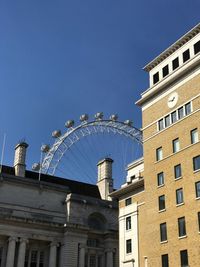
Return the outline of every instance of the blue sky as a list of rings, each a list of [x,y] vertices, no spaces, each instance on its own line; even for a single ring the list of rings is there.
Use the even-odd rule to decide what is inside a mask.
[[[72,118],[77,122],[81,113],[87,113],[92,117],[97,111],[103,111],[106,117],[113,113],[117,113],[122,120],[129,119],[133,120],[136,127],[141,127],[141,116],[140,109],[133,104],[140,96],[141,92],[148,87],[148,74],[143,71],[142,67],[199,22],[200,1],[196,0],[191,1],[181,0],[153,1],[115,0],[70,0],[34,0],[0,0],[0,90],[1,94],[0,103],[1,107],[0,118],[0,146],[2,146],[4,132],[7,135],[4,159],[4,164],[13,165],[14,145],[24,137],[29,144],[27,159],[27,165],[29,169],[34,162],[39,160],[40,154],[40,147],[42,143],[52,143],[51,132],[56,128],[64,130],[65,121]]]

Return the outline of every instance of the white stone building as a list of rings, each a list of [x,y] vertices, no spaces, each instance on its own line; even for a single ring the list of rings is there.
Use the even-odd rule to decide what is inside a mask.
[[[108,195],[112,190],[112,159],[105,159],[98,163],[98,185],[93,185],[65,179],[47,175],[41,175],[41,181],[38,180],[38,173],[25,170],[25,159],[27,144],[23,142],[16,146],[15,151],[15,156],[14,167],[2,166],[0,178],[0,267],[106,267],[118,267],[118,208],[117,203],[109,199]]]

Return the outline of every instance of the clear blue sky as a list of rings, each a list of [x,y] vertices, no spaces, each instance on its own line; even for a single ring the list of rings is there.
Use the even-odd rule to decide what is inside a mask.
[[[4,164],[13,165],[14,147],[18,140],[25,138],[29,145],[27,163],[29,170],[34,162],[39,160],[40,149],[41,143],[51,143],[51,133],[55,128],[64,129],[63,125],[67,119],[77,120],[82,113],[87,113],[91,116],[99,111],[103,111],[106,117],[113,113],[118,113],[121,119],[132,119],[136,127],[141,127],[141,116],[139,108],[134,103],[140,96],[141,92],[148,87],[148,75],[141,68],[200,21],[200,1],[168,0],[137,1],[133,0],[55,0],[33,0],[0,0],[0,107],[0,144],[2,148],[3,134],[7,134]]]

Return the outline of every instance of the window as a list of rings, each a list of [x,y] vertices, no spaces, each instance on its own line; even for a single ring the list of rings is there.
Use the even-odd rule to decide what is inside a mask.
[[[31,254],[31,262],[30,267],[37,267],[37,261],[38,251],[32,251]]]
[[[171,119],[172,123],[175,123],[177,120],[177,112],[175,111],[171,113]]]
[[[157,182],[158,186],[160,186],[164,184],[164,173],[162,172],[160,173],[158,173],[157,176]]]
[[[159,131],[163,129],[164,129],[164,120],[162,119],[158,121],[158,125]]]
[[[169,68],[167,64],[164,68],[163,66],[162,73],[163,71],[163,77],[167,76],[169,73]]]
[[[126,218],[126,230],[130,230],[131,228],[131,216],[127,217]]]
[[[168,254],[165,254],[161,256],[162,262],[162,267],[169,267],[169,265]]]
[[[44,267],[44,253],[42,250],[40,253],[39,266],[40,267]]]
[[[200,41],[198,41],[198,42],[194,44],[194,54],[196,54],[200,52]]]
[[[166,209],[165,208],[165,195],[160,195],[162,196],[159,196],[158,201],[159,203],[158,202],[159,206],[159,211]]]
[[[162,160],[163,156],[163,154],[162,147],[160,147],[156,149],[156,159],[157,161]]]
[[[186,230],[185,221],[185,217],[180,217],[182,218],[178,218],[178,223],[179,237],[186,236]]]
[[[189,115],[191,112],[191,102],[190,102],[186,104],[185,107],[185,115]]]
[[[193,158],[193,170],[195,171],[200,169],[200,155]]]
[[[179,67],[179,58],[178,57],[176,58],[172,61],[172,66],[173,70],[174,70]]]
[[[132,243],[131,239],[127,239],[129,240],[126,240],[126,253],[131,253],[132,251]]]
[[[132,204],[132,199],[131,198],[127,198],[125,201],[125,206],[127,206],[131,204]]]
[[[188,262],[188,255],[187,250],[183,250],[181,251],[180,252],[180,257],[181,263],[181,267],[189,267]]]
[[[173,143],[173,153],[175,153],[179,151],[180,149],[180,147],[179,138],[175,138],[177,139],[174,139],[172,143]]]
[[[160,223],[160,241],[162,242],[167,240],[167,228],[166,223],[162,223],[161,225]]]
[[[176,203],[177,205],[183,203],[183,189],[181,188],[179,189],[177,189],[176,192]]]
[[[184,116],[184,111],[183,107],[182,107],[178,109],[178,119],[182,119]]]
[[[165,118],[165,127],[168,127],[170,124],[170,115],[167,115]]]
[[[190,59],[190,52],[188,48],[187,50],[183,52],[183,62],[185,62]]]
[[[182,164],[177,164],[179,165],[174,166],[174,173],[175,179],[180,178],[182,176],[181,165]]]
[[[191,143],[193,144],[198,142],[198,132],[197,127],[195,130],[194,128],[191,132]]]
[[[153,77],[153,84],[157,83],[159,80],[159,72],[158,72],[154,74]]]
[[[196,194],[196,198],[199,198],[200,196],[200,181],[199,181],[195,183]]]
[[[0,247],[0,265],[1,267],[2,259],[3,251],[3,247]]]
[[[199,233],[200,231],[200,212],[198,212],[198,223]]]

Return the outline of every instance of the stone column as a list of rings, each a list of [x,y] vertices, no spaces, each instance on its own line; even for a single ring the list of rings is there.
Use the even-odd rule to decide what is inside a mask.
[[[17,267],[24,267],[25,260],[26,246],[27,242],[28,244],[28,240],[25,238],[20,238],[19,250],[18,255]]]
[[[9,240],[7,254],[6,263],[6,267],[13,267],[14,265],[14,263],[15,251],[17,238],[15,237],[9,237],[8,242]]]
[[[57,257],[57,250],[58,244],[59,243],[52,241],[50,245],[50,249],[49,262],[49,267],[56,267]]]
[[[106,255],[106,263],[107,265],[105,266],[109,267],[113,267],[113,250],[111,249],[109,249],[105,252],[107,252]]]
[[[80,245],[80,249],[79,260],[79,267],[84,267],[85,265],[85,246],[84,245]]]

